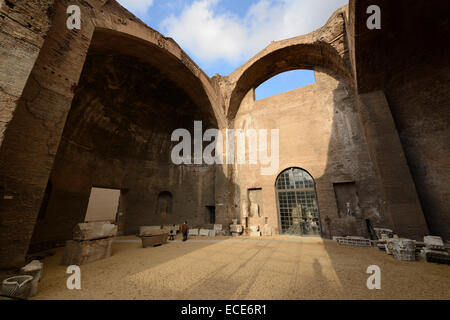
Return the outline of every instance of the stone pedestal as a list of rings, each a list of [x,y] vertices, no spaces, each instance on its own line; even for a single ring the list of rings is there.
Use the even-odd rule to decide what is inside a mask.
[[[66,246],[62,262],[63,265],[75,265],[79,266],[83,264],[106,258],[110,257],[112,253],[112,249],[113,237],[95,240],[83,241],[75,241],[71,240],[66,242]]]
[[[101,222],[92,222],[88,223],[81,223],[76,226],[73,231],[73,240],[78,241],[92,240],[101,239],[112,237],[117,234],[117,226],[113,224],[109,223]]]

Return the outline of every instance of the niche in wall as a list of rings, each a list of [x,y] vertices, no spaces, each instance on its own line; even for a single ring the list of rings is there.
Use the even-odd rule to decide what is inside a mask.
[[[262,217],[263,214],[262,209],[262,189],[260,188],[257,188],[253,189],[248,189],[249,210],[249,217],[253,218]]]
[[[338,214],[339,218],[351,217],[355,217],[359,212],[359,197],[357,192],[356,183],[353,181],[347,182],[334,183],[333,186],[335,194],[336,202],[338,210]]]
[[[172,213],[172,206],[173,198],[171,193],[167,191],[163,191],[165,192],[161,192],[158,196],[157,206],[157,210],[156,215],[162,217],[162,218],[166,217]]]

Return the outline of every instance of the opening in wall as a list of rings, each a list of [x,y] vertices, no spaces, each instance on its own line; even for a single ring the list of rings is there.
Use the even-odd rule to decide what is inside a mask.
[[[172,194],[168,191],[162,191],[158,196],[157,215],[158,215],[162,217],[166,217],[172,213],[172,205],[173,199]]]
[[[248,189],[249,212],[249,216],[252,218],[258,218],[262,217],[263,214],[262,209],[262,188],[255,188],[251,189]]]
[[[305,86],[316,83],[314,71],[312,70],[293,70],[295,71],[290,71],[279,74],[271,78],[263,83],[255,89],[255,100],[260,100],[266,98],[299,88]]]
[[[129,190],[127,189],[122,189],[120,192],[119,203],[118,212],[116,218],[116,224],[118,227],[118,235],[124,235],[125,233],[125,226],[126,216],[127,206],[128,194]]]
[[[208,212],[209,222],[211,224],[215,224],[216,221],[215,206],[206,206]]]
[[[338,218],[350,217],[354,217],[358,214],[359,210],[359,199],[355,181],[350,181],[352,182],[347,182],[333,183],[333,186],[335,194],[336,202],[338,210]]]

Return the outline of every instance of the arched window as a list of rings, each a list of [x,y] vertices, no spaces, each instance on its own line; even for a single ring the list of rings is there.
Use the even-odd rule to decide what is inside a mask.
[[[305,86],[316,83],[314,71],[312,70],[294,70],[292,71],[284,72],[275,76],[264,82],[255,89],[255,100],[259,100],[276,95],[299,88]]]
[[[299,168],[289,168],[282,172],[278,177],[275,185],[277,197],[280,226],[280,233],[285,234],[308,236],[321,236],[321,225],[319,213],[314,178],[307,172]]]
[[[164,217],[171,214],[172,212],[172,194],[167,191],[163,191],[165,192],[161,192],[158,196],[157,215]]]

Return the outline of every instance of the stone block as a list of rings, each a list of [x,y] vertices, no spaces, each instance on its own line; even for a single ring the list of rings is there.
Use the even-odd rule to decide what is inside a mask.
[[[209,236],[209,231],[211,230],[205,229],[200,229],[199,231],[199,235],[202,236]]]
[[[21,275],[17,276],[11,277],[2,281],[0,293],[5,296],[22,299],[27,299],[31,297],[33,276],[28,275]]]
[[[76,225],[73,231],[73,240],[77,241],[81,241],[101,239],[112,237],[117,234],[117,226],[108,222],[93,222],[89,223],[80,223]]]
[[[450,265],[450,255],[448,251],[434,250],[426,248],[423,248],[421,254],[426,260],[428,262]]]
[[[259,230],[259,226],[251,226],[249,227],[251,231],[252,232],[258,232]]]
[[[232,224],[234,225],[230,225],[230,231],[233,233],[242,233],[243,231],[243,227],[242,225],[238,225]]]
[[[215,224],[214,226],[214,230],[217,231],[222,231],[223,229],[223,228],[222,224]]]
[[[166,232],[166,233],[169,231],[166,231],[159,226],[141,226],[139,229],[139,236],[149,236],[158,235],[162,234]]]
[[[142,246],[143,248],[152,247],[160,245],[166,244],[168,240],[168,233],[162,233],[157,235],[143,236],[140,237],[142,242]]]
[[[209,237],[216,237],[216,230],[209,230]]]
[[[441,237],[437,236],[425,236],[424,239],[425,245],[428,247],[438,247],[445,248],[444,243]]]
[[[389,242],[392,244],[392,250],[391,250],[395,259],[403,261],[415,261],[416,259],[415,255],[416,253],[415,241],[414,240],[406,239],[396,239],[392,241]]]
[[[188,234],[192,236],[198,236],[199,234],[199,229],[189,229],[189,230]]]
[[[112,250],[113,237],[108,238],[86,241],[67,241],[62,261],[62,265],[75,265],[79,266],[83,264],[106,258],[111,256]]]
[[[23,275],[29,275],[33,277],[33,279],[31,282],[31,289],[29,295],[29,297],[34,297],[37,293],[38,289],[38,285],[42,277],[43,267],[43,263],[42,263],[38,260],[33,260],[33,261],[26,265],[27,266],[22,267],[20,273]]]
[[[265,225],[264,226],[262,230],[262,235],[266,237],[271,237],[273,233],[272,228],[272,226],[271,226],[267,224]]]

